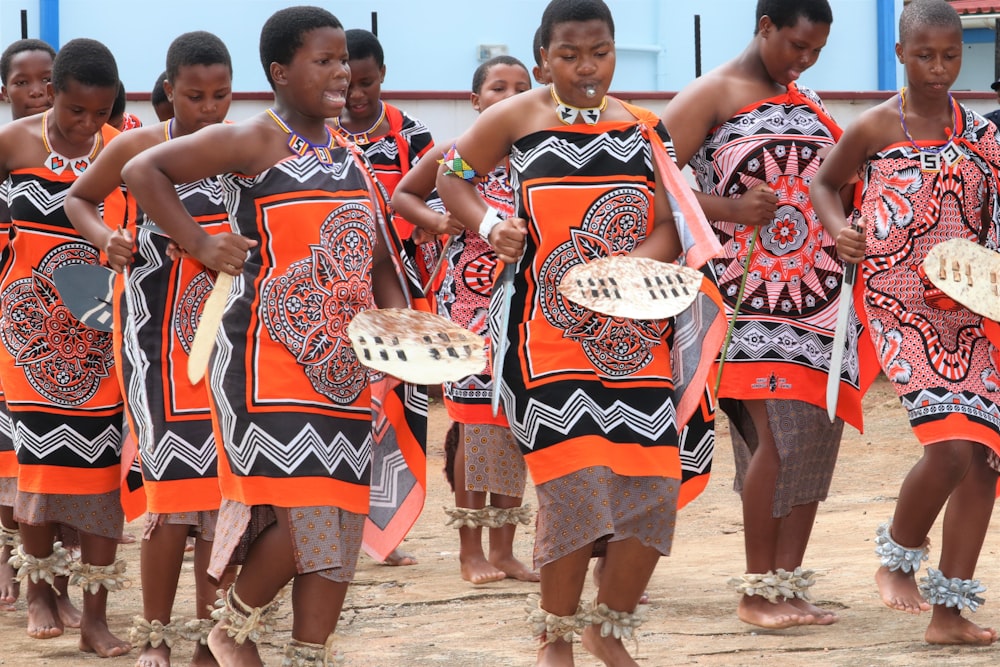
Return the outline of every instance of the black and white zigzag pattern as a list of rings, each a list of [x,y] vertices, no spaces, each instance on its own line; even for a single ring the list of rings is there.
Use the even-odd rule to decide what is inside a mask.
[[[361,478],[371,462],[372,452],[372,442],[369,436],[359,448],[339,432],[331,442],[325,442],[309,423],[287,442],[280,441],[251,423],[242,439],[226,450],[230,463],[239,474],[250,474],[260,458],[264,459],[288,475],[292,475],[309,459],[317,459],[331,477],[339,466],[346,464],[357,478]]]
[[[598,157],[602,160],[616,159],[623,163],[629,163],[638,155],[644,156],[648,167],[652,168],[649,159],[649,146],[640,133],[632,132],[623,134],[602,133],[585,142],[573,143],[566,141],[557,134],[549,137],[527,150],[514,149],[511,154],[512,171],[516,174],[523,173],[537,160],[560,160],[569,165],[576,171],[595,161]]]
[[[179,464],[193,471],[198,477],[207,475],[216,461],[216,455],[214,437],[210,437],[200,444],[190,442],[173,432],[168,431],[154,447],[141,447],[142,462],[146,470],[146,474],[158,480],[166,478],[171,467]]]
[[[549,406],[529,397],[524,408],[524,417],[519,420],[512,419],[509,411],[510,427],[519,443],[535,443],[538,432],[544,428],[567,436],[581,419],[591,419],[596,421],[596,431],[607,433],[622,425],[652,441],[658,440],[665,434],[676,428],[676,415],[673,401],[666,400],[661,402],[657,410],[652,413],[643,412],[624,402],[616,401],[606,406],[598,404],[580,388],[571,393],[562,406]],[[507,395],[505,405],[510,405],[513,396]],[[509,387],[503,382],[503,391],[509,394]],[[594,430],[588,427],[588,432]]]
[[[121,435],[118,428],[110,426],[93,438],[85,437],[69,426],[62,424],[40,436],[35,433],[22,422],[15,422],[14,427],[14,437],[15,449],[19,450],[23,449],[30,453],[31,457],[43,461],[51,457],[58,458],[61,451],[67,451],[74,456],[92,464],[111,449],[119,456],[121,451]]]
[[[59,188],[57,192],[50,192],[35,179],[31,179],[21,182],[11,183],[8,201],[12,202],[19,198],[24,198],[36,209],[41,217],[47,219],[55,212],[62,208],[69,188]]]
[[[413,478],[401,452],[397,449],[381,459],[377,474],[373,474],[371,481],[370,496],[370,506],[377,508],[397,508],[404,494],[412,485]]]

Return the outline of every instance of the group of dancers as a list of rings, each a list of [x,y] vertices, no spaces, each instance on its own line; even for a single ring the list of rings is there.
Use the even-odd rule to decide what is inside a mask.
[[[0,129],[4,253],[0,289],[0,378],[5,393],[8,439],[0,445],[0,517],[3,527],[0,604],[10,608],[25,587],[28,635],[44,640],[79,625],[81,650],[114,657],[139,647],[139,667],[163,667],[177,641],[194,641],[193,665],[262,665],[257,643],[272,629],[282,590],[291,582],[292,626],[282,665],[318,667],[337,660],[332,639],[362,546],[387,562],[413,562],[395,549],[416,513],[425,480],[426,390],[367,370],[353,353],[345,330],[356,313],[376,307],[429,309],[490,339],[494,367],[443,388],[452,427],[448,446],[462,578],[479,585],[508,577],[541,583],[528,614],[541,665],[573,665],[573,638],[606,665],[635,665],[626,645],[648,613],[643,594],[660,557],[670,553],[678,511],[704,488],[710,467],[716,404],[729,418],[743,511],[747,571],[733,580],[741,620],[765,628],[834,624],[838,616],[811,601],[812,572],[803,561],[818,507],[829,491],[844,423],[862,428],[861,398],[880,370],[896,388],[924,454],[904,479],[894,516],[876,530],[877,588],[888,607],[915,614],[933,609],[925,638],[931,644],[992,644],[998,635],[961,615],[984,602],[974,571],[989,523],[1000,469],[1000,357],[995,325],[932,288],[921,261],[941,241],[961,237],[996,251],[1000,242],[997,127],[950,97],[962,58],[962,22],[945,0],[913,0],[900,15],[898,54],[908,86],[842,131],[815,93],[795,82],[820,56],[834,21],[828,0],[757,0],[754,35],[741,54],[683,88],[660,115],[608,96],[615,68],[614,20],[604,0],[551,0],[534,35],[534,69],[503,55],[475,70],[471,101],[480,116],[460,138],[435,146],[425,125],[380,99],[385,62],[376,36],[345,27],[325,9],[303,6],[278,10],[261,30],[260,56],[275,99],[270,109],[241,123],[226,123],[233,69],[226,46],[210,32],[185,33],[169,47],[161,89],[171,108],[160,123],[119,133],[105,125],[120,87],[114,56],[97,40],[73,39],[56,52],[39,40],[22,40],[4,51],[0,71],[15,120]],[[673,319],[639,320],[601,315],[565,299],[556,287],[572,267],[615,254],[683,263],[706,274],[694,305]],[[143,610],[126,642],[107,627],[106,596],[124,585],[124,562],[115,554],[125,520],[145,510],[141,566]],[[116,277],[110,330],[88,326],[64,303],[54,274],[67,265],[110,267]],[[203,306],[220,272],[234,276],[205,380],[192,384],[186,365]],[[846,263],[859,265],[836,406],[827,406],[826,386]],[[514,529],[532,519],[521,503],[529,472],[538,498],[533,562],[523,564],[513,552]],[[194,537],[196,610],[189,620],[172,613],[187,538]],[[947,502],[940,561],[918,580],[931,527]],[[370,506],[371,486],[395,470],[391,502]],[[583,604],[584,581],[596,556],[596,598]],[[83,587],[82,611],[65,594],[69,584]],[[697,191],[680,175],[691,167]]]

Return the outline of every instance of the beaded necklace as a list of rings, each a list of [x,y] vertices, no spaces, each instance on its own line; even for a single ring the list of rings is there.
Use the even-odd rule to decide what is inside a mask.
[[[290,128],[287,123],[270,107],[266,112],[284,132],[289,135],[288,145],[293,153],[302,156],[311,151],[321,164],[328,166],[334,164],[330,151],[334,144],[334,138],[328,127],[324,126],[327,136],[327,144],[317,144],[309,141]]]
[[[378,129],[386,117],[386,104],[380,100],[380,112],[376,120],[370,127],[363,131],[356,133],[352,133],[341,125],[339,119],[334,121],[335,128],[342,136],[356,144],[362,146],[371,143],[373,139],[370,135]]]
[[[595,125],[600,119],[601,112],[607,108],[607,96],[603,97],[601,103],[597,107],[585,108],[576,107],[566,104],[561,100],[556,92],[554,85],[550,85],[550,92],[552,97],[556,104],[556,109],[559,120],[565,125],[569,125],[574,123],[578,117],[582,117],[584,121],[587,125]]]
[[[173,137],[173,131],[174,119],[172,118],[164,125],[164,135],[165,141],[170,141]]]
[[[921,171],[927,173],[935,173],[940,171],[943,165],[949,166],[962,159],[962,154],[954,144],[954,133],[957,128],[957,114],[953,98],[949,91],[948,98],[952,114],[952,128],[945,128],[945,133],[948,138],[944,144],[932,147],[920,146],[913,138],[908,129],[905,118],[905,97],[906,87],[900,90],[898,108],[901,128],[912,147],[917,151],[920,161]]]
[[[89,155],[75,158],[67,158],[53,150],[48,141],[47,134],[47,122],[52,109],[43,113],[41,133],[44,149],[49,153],[45,161],[45,167],[55,173],[63,173],[68,165],[77,176],[82,175],[94,160],[99,152],[103,142],[101,132],[95,134],[93,148]]]

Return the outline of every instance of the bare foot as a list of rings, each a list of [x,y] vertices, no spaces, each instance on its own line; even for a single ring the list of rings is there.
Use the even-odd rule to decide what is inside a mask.
[[[228,635],[222,624],[217,624],[210,633],[208,639],[208,647],[217,660],[220,667],[264,667],[258,651],[256,644],[248,640],[239,646]]]
[[[44,581],[39,585],[29,585],[27,601],[27,614],[28,618],[27,633],[30,637],[38,639],[47,639],[63,635],[64,627],[56,611],[55,595],[51,588]]]
[[[913,573],[905,573],[900,570],[892,571],[883,566],[878,569],[875,576],[876,583],[882,600],[888,607],[915,615],[930,610],[931,606],[921,596],[917,587]]]
[[[538,651],[536,661],[536,667],[571,667],[574,665],[573,656],[573,644],[560,639],[550,644],[546,644],[541,646]]]
[[[135,667],[169,667],[171,650],[165,643],[161,643],[158,647],[154,648],[147,643],[136,660]]]
[[[14,611],[16,602],[19,597],[20,585],[14,577],[14,573],[13,569],[7,561],[9,557],[10,547],[5,547],[0,553],[0,572],[0,611]]]
[[[931,644],[948,645],[992,645],[997,639],[997,632],[991,628],[984,628],[973,623],[961,615],[960,611],[953,608],[935,607],[931,622],[925,633],[925,641]]]
[[[519,581],[532,582],[536,582],[540,581],[540,576],[538,572],[531,569],[525,564],[512,556],[494,559],[492,557],[489,562],[497,569],[501,571],[508,577]]]
[[[396,549],[389,554],[383,562],[384,565],[395,566],[405,566],[416,565],[418,562],[414,556],[408,553]]]
[[[219,663],[207,646],[197,643],[190,663],[188,667],[218,667]]]
[[[126,654],[132,649],[131,643],[120,639],[112,634],[104,621],[89,621],[82,623],[79,644],[79,649],[84,652],[92,652],[101,657],[114,657]]]
[[[129,533],[123,533],[122,535],[118,540],[118,544],[123,545],[136,543],[137,540],[135,536]]]
[[[788,602],[783,600],[773,603],[762,597],[743,595],[739,603],[737,613],[740,620],[750,624],[769,629],[780,629],[802,625],[812,625],[816,623],[815,616],[803,612]]]
[[[616,639],[612,636],[602,637],[598,625],[591,625],[584,629],[581,642],[584,648],[595,657],[602,661],[606,665],[611,665],[615,667],[624,667],[637,666],[638,664],[630,655],[620,639]]]
[[[815,618],[814,625],[831,625],[837,622],[840,618],[833,611],[822,608],[805,600],[798,598],[786,599],[786,602],[799,610],[802,614],[811,615]]]
[[[505,572],[495,567],[481,555],[472,558],[466,557],[460,557],[461,574],[463,579],[477,585],[495,582],[507,578]]]

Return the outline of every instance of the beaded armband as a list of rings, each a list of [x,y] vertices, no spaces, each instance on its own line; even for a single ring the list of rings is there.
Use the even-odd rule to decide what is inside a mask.
[[[445,153],[439,162],[445,166],[444,174],[458,177],[473,184],[478,177],[476,172],[469,163],[466,162],[457,151],[457,146],[453,144],[451,148]]]

